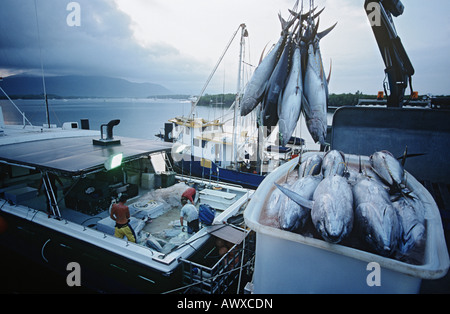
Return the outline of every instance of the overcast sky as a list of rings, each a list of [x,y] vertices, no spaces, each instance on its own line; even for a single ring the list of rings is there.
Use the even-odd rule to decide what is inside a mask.
[[[40,46],[46,75],[60,74],[103,75],[126,78],[132,81],[158,83],[175,92],[198,94],[231,37],[241,23],[245,23],[250,34],[245,50],[247,63],[257,64],[264,47],[275,43],[280,35],[279,11],[286,19],[289,14],[287,10],[294,6],[295,0],[77,0],[80,8],[79,25],[72,26],[67,22],[77,10],[66,8],[71,0],[1,0],[0,19],[0,77],[23,72],[39,73],[41,67],[40,58]],[[361,92],[375,94],[383,88],[384,65],[363,7],[364,0],[315,0],[315,5],[326,8],[320,19],[320,28],[325,29],[338,21],[337,27],[320,43],[325,67],[328,71],[331,59],[333,66],[330,87],[330,93]],[[447,16],[450,11],[450,2],[446,0],[403,0],[405,13],[393,21],[416,71],[413,80],[414,89],[421,93],[450,94],[450,80],[447,72],[450,68],[450,20]],[[239,47],[236,39],[207,92],[236,92]],[[309,0],[304,0],[305,8],[309,8]]]

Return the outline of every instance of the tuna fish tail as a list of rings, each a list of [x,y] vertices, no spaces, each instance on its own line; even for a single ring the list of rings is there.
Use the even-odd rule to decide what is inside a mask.
[[[283,187],[276,183],[274,183],[277,188],[281,190],[281,192],[282,192],[296,203],[301,206],[308,208],[312,208],[314,202],[310,200],[305,199],[305,198],[293,191],[284,187]]]
[[[258,65],[262,63],[260,62],[262,62],[264,58],[264,54],[267,47],[269,43],[267,43],[262,52],[260,58]]]
[[[327,78],[327,82],[329,85],[331,76],[332,68],[332,59],[330,59],[330,69],[329,74]]]
[[[336,26],[338,22],[337,21],[334,25],[323,31],[319,33],[317,33],[317,36],[319,39],[320,40],[331,32]]]

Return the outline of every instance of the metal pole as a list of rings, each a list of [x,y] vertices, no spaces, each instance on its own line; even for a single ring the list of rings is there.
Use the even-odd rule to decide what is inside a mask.
[[[238,118],[238,114],[240,97],[241,87],[241,81],[242,61],[243,47],[245,43],[244,40],[245,37],[248,37],[248,35],[245,24],[240,24],[241,32],[240,51],[239,55],[238,76],[237,87],[236,98],[234,106],[234,110],[233,131],[233,158],[235,165],[235,170],[238,170],[237,151],[237,144],[238,122],[237,124]]]

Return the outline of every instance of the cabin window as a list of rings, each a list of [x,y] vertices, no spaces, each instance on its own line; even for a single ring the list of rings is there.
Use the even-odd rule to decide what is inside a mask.
[[[200,142],[199,139],[193,139],[193,144],[195,147],[199,147]]]
[[[30,174],[30,170],[26,168],[23,167],[11,166],[11,178],[14,178],[26,176]]]
[[[215,156],[216,160],[220,160],[220,144],[215,144],[214,147]]]

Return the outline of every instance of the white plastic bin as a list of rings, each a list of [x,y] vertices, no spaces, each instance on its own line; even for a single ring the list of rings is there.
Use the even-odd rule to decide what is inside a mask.
[[[260,216],[266,202],[275,188],[274,182],[282,182],[288,172],[298,162],[297,158],[278,168],[266,177],[253,196],[244,213],[245,222],[257,235],[256,241],[255,266],[253,281],[255,294],[264,293],[279,294],[298,293],[418,293],[422,279],[437,279],[445,276],[449,267],[449,258],[444,236],[440,214],[435,202],[427,190],[412,176],[408,175],[407,186],[416,192],[426,207],[426,226],[427,230],[424,261],[423,265],[413,265],[393,259],[337,244],[332,244],[319,239],[311,238],[265,225],[260,223]],[[380,286],[372,286],[368,284],[375,269],[370,267],[372,262],[379,264]],[[346,155],[347,160],[358,161],[358,156],[352,155]],[[363,163],[368,163],[368,157],[362,157]],[[304,153],[303,158],[308,156]]]

